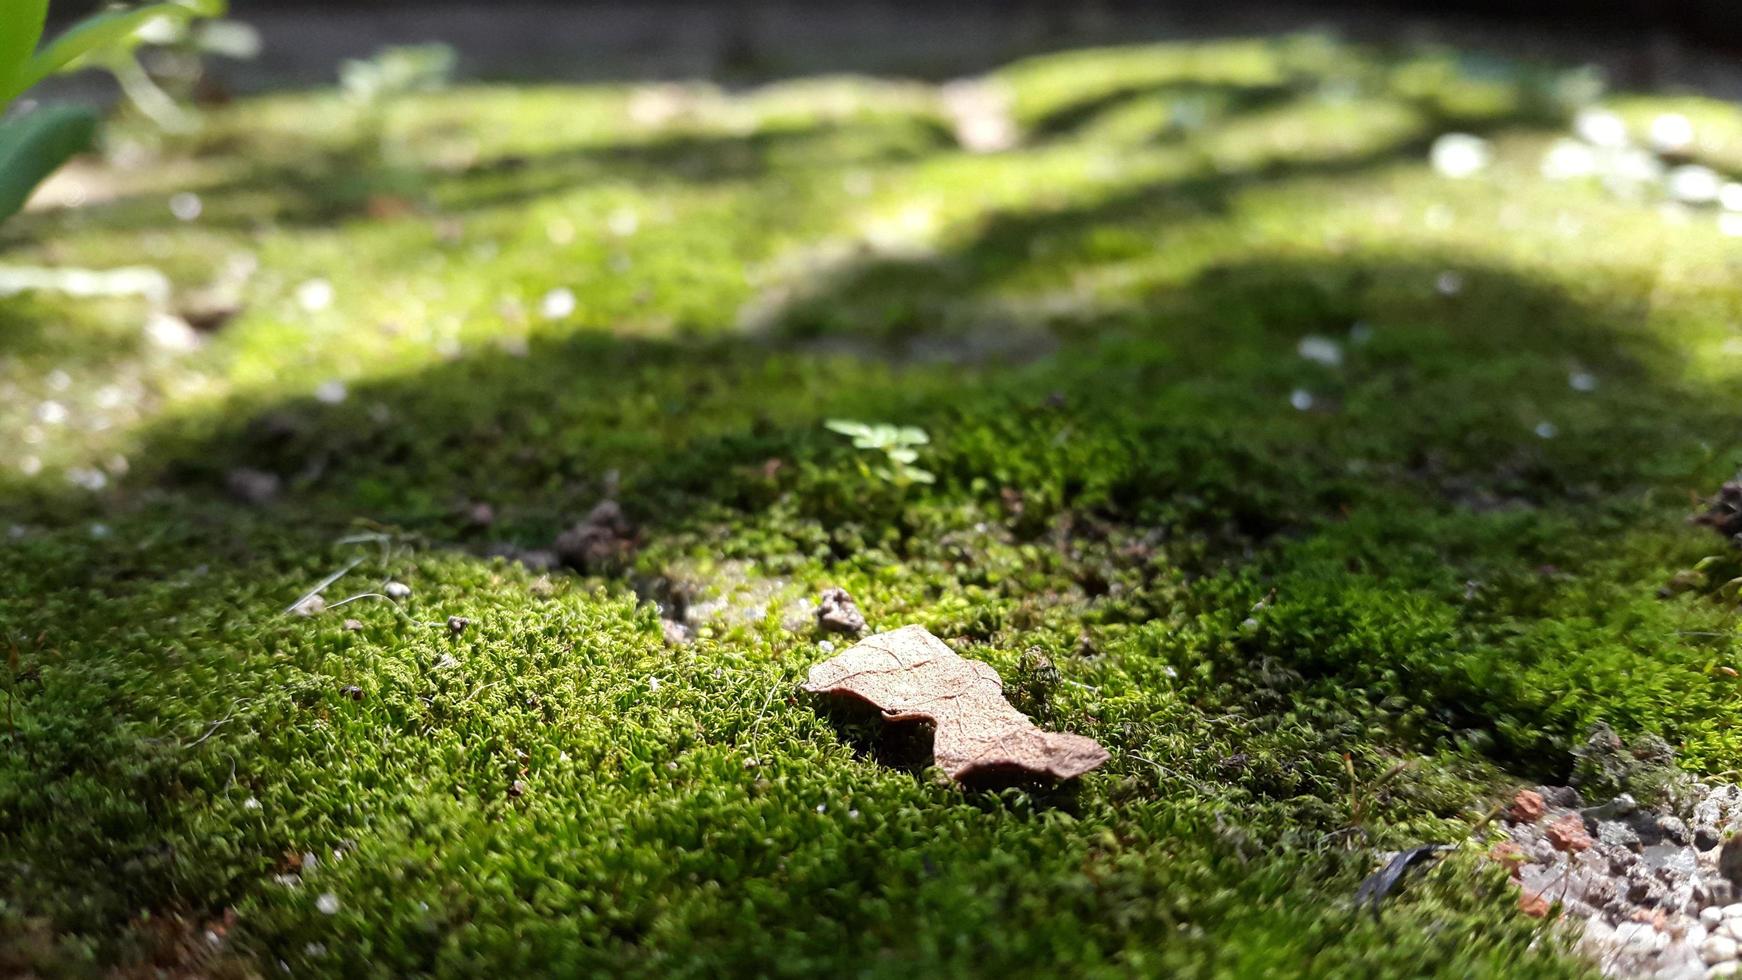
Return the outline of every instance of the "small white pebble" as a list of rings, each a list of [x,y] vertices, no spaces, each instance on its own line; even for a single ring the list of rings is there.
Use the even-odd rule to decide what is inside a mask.
[[[1686,151],[1694,142],[1694,130],[1691,122],[1686,116],[1679,113],[1664,113],[1655,117],[1649,126],[1648,138],[1653,148],[1662,153],[1677,153]]]
[[[1718,906],[1708,906],[1701,909],[1699,915],[1700,922],[1708,929],[1716,928],[1723,920],[1723,909]]]
[[[383,588],[383,593],[391,599],[400,600],[409,597],[412,592],[411,587],[401,582],[395,581],[388,581]]]
[[[540,301],[540,313],[543,318],[552,320],[565,318],[573,314],[577,307],[577,300],[572,290],[565,288],[557,288],[546,293]]]
[[[201,342],[197,333],[183,318],[168,313],[159,312],[151,314],[147,319],[144,330],[149,340],[162,349],[173,351],[188,351],[197,348]]]
[[[651,677],[649,680],[649,688],[650,692],[657,692],[661,689],[662,681],[657,677]]]
[[[327,948],[324,944],[312,941],[304,945],[304,954],[311,958],[321,958],[325,956],[327,952]]]
[[[1558,428],[1551,422],[1545,420],[1537,424],[1533,430],[1534,434],[1540,438],[1545,440],[1555,438],[1558,434]]]
[[[222,941],[221,937],[214,930],[206,930],[205,935],[206,941],[210,946],[217,947],[221,945]]]
[[[835,649],[835,644],[829,640],[823,640],[818,642],[817,646],[820,651],[826,653],[832,653]]]
[[[1300,411],[1310,410],[1315,405],[1315,399],[1311,392],[1297,388],[1289,395],[1289,401],[1292,407]]]
[[[608,230],[617,237],[627,237],[635,234],[639,227],[639,218],[635,211],[626,207],[615,210],[609,217],[607,221]]]
[[[1341,366],[1343,359],[1342,347],[1335,340],[1317,335],[1309,335],[1301,339],[1297,345],[1297,354],[1304,359],[1332,367]]]
[[[1738,952],[1738,946],[1735,940],[1723,935],[1712,935],[1702,942],[1699,947],[1700,958],[1708,964],[1736,960]]]
[[[203,210],[203,204],[198,195],[190,192],[181,192],[171,196],[168,203],[169,210],[176,219],[185,222],[191,222],[198,219],[201,215]]]
[[[242,803],[244,810],[255,811],[261,810],[261,803],[257,798],[249,797]]]
[[[108,483],[108,476],[100,470],[94,468],[76,467],[67,471],[66,475],[69,482],[87,491],[96,492],[104,489]]]
[[[1178,679],[1178,669],[1170,665],[1163,667],[1162,671],[1164,675],[1171,679]]]
[[[856,820],[860,819],[860,812],[855,808],[848,811],[847,815],[850,820]]]
[[[1575,371],[1569,374],[1568,381],[1569,386],[1576,391],[1585,392],[1594,391],[1598,385],[1597,379],[1593,374],[1583,371]]]
[[[309,596],[298,603],[291,609],[292,614],[301,617],[311,617],[326,611],[326,601],[320,594]]]
[[[1689,204],[1709,204],[1719,200],[1723,182],[1718,174],[1709,167],[1689,164],[1677,167],[1669,171],[1665,178],[1665,187],[1670,196],[1678,201]]]
[[[320,912],[329,915],[336,914],[340,908],[340,902],[337,896],[331,892],[322,894],[317,900],[316,905]]]
[[[1492,152],[1487,141],[1479,137],[1462,133],[1448,133],[1436,138],[1430,150],[1430,161],[1436,172],[1450,179],[1463,179],[1473,176],[1488,167],[1492,159]]]
[[[827,803],[820,803],[815,807],[817,814],[824,814],[827,810]]]
[[[67,409],[59,401],[49,400],[38,404],[35,414],[38,421],[48,425],[57,425],[64,424],[69,416]]]
[[[348,389],[343,381],[335,379],[321,383],[314,391],[314,398],[323,404],[334,405],[344,402],[348,396]]]
[[[89,525],[88,532],[93,539],[103,540],[108,538],[112,533],[112,529],[106,524],[100,522],[96,522]]]
[[[1556,141],[1544,155],[1540,168],[1543,177],[1550,180],[1567,180],[1587,178],[1595,174],[1598,168],[1597,155],[1589,145],[1572,139],[1562,139]]]
[[[311,874],[318,869],[319,863],[318,857],[312,852],[305,852],[301,858],[301,872],[305,875]]]
[[[335,290],[328,280],[321,278],[315,278],[302,283],[295,289],[295,300],[303,310],[310,313],[320,312],[330,307],[335,297]]]
[[[1583,109],[1574,118],[1574,130],[1583,140],[1600,147],[1614,148],[1624,146],[1629,141],[1625,122],[1615,113],[1599,109]]]
[[[1438,293],[1444,296],[1455,296],[1462,291],[1464,284],[1463,276],[1454,271],[1446,271],[1439,274],[1435,281],[1435,288]]]
[[[1727,905],[1722,908],[1722,914],[1725,919],[1742,919],[1742,902]]]

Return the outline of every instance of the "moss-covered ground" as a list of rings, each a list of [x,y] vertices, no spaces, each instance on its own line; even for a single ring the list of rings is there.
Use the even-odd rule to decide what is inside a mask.
[[[183,297],[227,278],[241,283],[242,312],[190,352],[148,340],[144,301],[26,293],[0,301],[0,699],[0,972],[413,975],[1581,975],[1552,924],[1518,914],[1506,877],[1466,850],[1411,883],[1375,918],[1348,901],[1384,849],[1458,839],[1515,786],[1566,777],[1588,726],[1666,737],[1696,774],[1742,769],[1736,609],[1700,587],[1660,597],[1664,582],[1725,546],[1685,518],[1742,461],[1740,241],[1694,214],[1539,175],[1543,150],[1568,127],[1562,80],[1552,72],[1437,52],[1366,51],[1311,37],[1079,52],[1016,63],[993,74],[1025,139],[1002,154],[965,153],[929,85],[868,79],[805,79],[728,93],[704,86],[468,87],[414,96],[367,116],[328,91],[252,98],[212,112],[202,133],[104,169],[84,207],[30,213],[0,230],[5,265],[160,268]],[[1063,790],[964,790],[935,777],[920,751],[801,697],[796,685],[826,649],[785,621],[792,601],[843,585],[880,629],[918,622],[1003,673],[1016,703],[1051,726],[1101,739],[1112,761]],[[639,526],[639,547],[618,567],[543,573],[489,554],[499,544],[541,548],[608,496]],[[823,422],[835,417],[922,427],[931,485],[884,482]],[[1742,169],[1742,112],[1717,103],[1629,95],[1610,102],[1636,124],[1669,107],[1692,115],[1707,162]],[[667,645],[647,582],[753,595],[683,645]],[[1450,129],[1490,138],[1493,166],[1465,181],[1435,174],[1426,148]],[[311,618],[284,609],[328,574],[360,559],[326,600],[409,583],[403,604],[367,598]],[[275,502],[241,503],[225,485],[240,467],[279,476]],[[1340,344],[1340,365],[1296,353],[1308,336]],[[178,192],[198,195],[196,220],[171,215]]]

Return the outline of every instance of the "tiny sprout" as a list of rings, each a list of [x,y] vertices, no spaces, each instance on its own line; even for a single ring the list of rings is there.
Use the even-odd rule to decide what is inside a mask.
[[[902,427],[885,424],[870,424],[849,420],[827,420],[825,428],[851,439],[855,448],[871,453],[882,453],[889,465],[872,467],[861,463],[861,471],[900,486],[916,483],[929,484],[935,482],[935,474],[915,465],[919,454],[915,447],[929,444],[929,436],[924,430],[912,426]]]

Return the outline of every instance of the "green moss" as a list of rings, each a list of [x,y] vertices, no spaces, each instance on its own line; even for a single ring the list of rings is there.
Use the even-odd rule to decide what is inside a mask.
[[[7,262],[105,267],[150,261],[187,293],[241,254],[257,260],[241,314],[191,354],[141,340],[142,304],[31,295],[0,309],[3,514],[20,529],[0,553],[6,713],[0,768],[0,966],[59,973],[200,954],[210,969],[465,975],[506,968],[647,974],[1580,974],[1514,905],[1508,884],[1466,852],[1410,884],[1377,921],[1347,906],[1377,849],[1461,838],[1493,801],[1521,782],[1568,779],[1590,726],[1665,739],[1696,774],[1737,769],[1735,608],[1705,592],[1658,597],[1671,575],[1728,546],[1683,519],[1740,462],[1731,260],[1716,227],[1537,174],[1558,130],[1552,74],[1440,53],[1377,53],[1310,38],[1070,53],[997,72],[1028,141],[1000,155],[959,152],[930,88],[869,80],[807,80],[754,89],[468,88],[406,100],[369,132],[326,92],[245,101],[83,209],[29,215],[4,230]],[[917,621],[1002,672],[1025,707],[1112,750],[1106,767],[1061,791],[967,792],[935,780],[921,745],[802,700],[795,685],[826,652],[786,623],[787,604],[828,584],[850,590],[878,629]],[[642,530],[632,566],[609,576],[538,575],[485,554],[500,543],[539,548],[612,493]],[[935,485],[898,487],[868,478],[826,418],[921,426]],[[645,591],[663,579],[736,603],[689,645],[668,647]],[[1425,148],[1448,127],[1488,133],[1496,163],[1466,182],[1434,176]],[[283,613],[310,585],[356,558],[328,601],[407,581],[403,606],[367,598],[310,619]],[[229,502],[225,476],[239,466],[274,472],[285,492],[265,508]],[[202,196],[201,219],[177,223],[164,204],[182,188]],[[1337,367],[1296,354],[1309,336],[1341,344]],[[333,287],[330,307],[306,309],[297,287],[318,277]],[[68,493],[69,468],[107,472],[104,489]],[[1705,105],[1714,141],[1742,115]],[[540,309],[555,289],[573,291],[573,312]],[[331,379],[347,383],[340,404],[313,397]]]

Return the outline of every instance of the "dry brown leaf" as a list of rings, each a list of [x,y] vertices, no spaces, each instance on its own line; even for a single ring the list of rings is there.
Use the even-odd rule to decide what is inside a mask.
[[[1088,737],[1042,730],[1004,699],[1000,677],[990,665],[962,658],[921,626],[914,625],[871,636],[839,655],[810,669],[805,691],[852,696],[879,708],[887,721],[929,720],[935,727],[933,754],[937,764],[959,782],[990,774],[1024,773],[1059,780],[1071,779],[1104,763],[1110,756],[1100,744]]]

